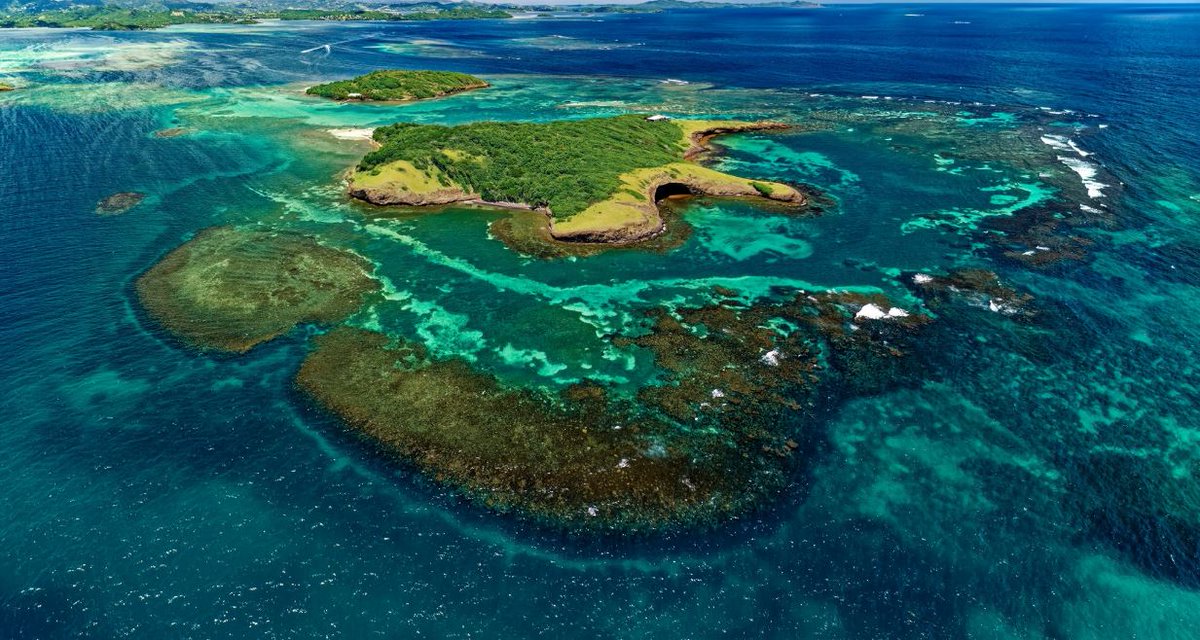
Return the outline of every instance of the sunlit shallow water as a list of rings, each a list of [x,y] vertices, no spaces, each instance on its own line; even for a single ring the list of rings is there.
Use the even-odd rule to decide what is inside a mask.
[[[611,17],[602,20],[438,25],[309,24],[110,35],[43,31],[3,32],[0,78],[31,87],[0,97],[2,245],[3,431],[0,628],[13,637],[509,636],[654,637],[1189,637],[1200,623],[1200,491],[1198,487],[1196,223],[1200,210],[1194,131],[1196,14],[1188,10],[930,10],[920,19],[883,9]],[[646,354],[615,354],[599,336],[632,321],[645,306],[702,304],[717,284],[754,297],[773,285],[882,291],[913,311],[921,308],[904,279],[966,266],[990,269],[1037,300],[1038,321],[1018,324],[984,306],[944,309],[921,349],[922,376],[872,396],[848,400],[809,434],[810,459],[777,503],[717,530],[629,540],[566,535],[471,506],[359,444],[291,385],[307,346],[308,327],[237,358],[196,355],[146,319],[133,294],[132,280],[196,231],[219,223],[297,229],[367,256],[387,283],[387,296],[348,322],[422,340],[438,355],[462,357],[509,382],[554,389],[587,376],[621,387],[654,375]],[[824,131],[729,138],[714,166],[742,175],[812,184],[837,201],[823,216],[796,218],[741,203],[697,201],[681,213],[692,232],[670,253],[619,251],[588,258],[541,261],[514,254],[488,233],[497,212],[455,209],[428,216],[377,216],[343,198],[338,175],[368,149],[327,132],[399,121],[548,120],[628,111],[832,122]],[[324,103],[299,95],[306,83],[372,68],[412,65],[471,71],[495,80],[495,90],[399,108]],[[1055,198],[1109,212],[1114,220],[1071,230],[1088,241],[1085,258],[1038,267],[1004,254],[994,222]],[[1065,137],[1088,155],[1038,142],[1049,156],[1000,164],[978,160],[953,140],[1000,140],[1012,130]],[[147,201],[121,216],[97,217],[95,202],[118,191],[144,191]],[[1079,162],[1096,166],[1103,197],[1087,192]],[[151,135],[168,126],[189,130],[175,139]],[[337,42],[328,55],[300,50]]]

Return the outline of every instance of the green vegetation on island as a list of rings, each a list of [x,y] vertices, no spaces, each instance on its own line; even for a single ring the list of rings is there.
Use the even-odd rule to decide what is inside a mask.
[[[373,203],[419,206],[469,202],[501,203],[543,210],[550,214],[550,232],[556,239],[626,244],[659,234],[664,228],[655,203],[666,195],[695,194],[765,198],[795,205],[805,204],[805,196],[788,185],[743,179],[688,162],[712,135],[733,131],[781,128],[780,124],[709,121],[674,121],[659,117],[624,116],[543,123],[482,122],[451,127],[402,123],[379,128],[373,135],[380,148],[364,157],[351,179],[350,194]]]
[[[38,12],[17,12],[0,14],[0,28],[89,28],[95,30],[123,31],[156,29],[177,24],[233,23],[250,21],[248,17],[222,11],[186,11],[151,8],[145,9],[133,9],[114,6],[76,7]]]
[[[340,100],[407,101],[439,97],[490,86],[484,80],[468,74],[444,71],[402,70],[382,70],[369,73],[352,79],[317,85],[306,89],[307,94]]]
[[[0,92],[14,91],[14,87],[11,85],[6,83],[0,82]]]

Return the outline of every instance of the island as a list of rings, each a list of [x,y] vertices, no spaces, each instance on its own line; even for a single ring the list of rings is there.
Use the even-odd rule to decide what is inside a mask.
[[[0,92],[4,92],[13,91],[15,88],[11,85],[6,83],[0,82]]]
[[[343,80],[313,86],[306,89],[306,94],[344,101],[348,100],[394,102],[403,102],[441,97],[490,86],[486,81],[469,74],[445,71],[411,70],[379,70],[348,80]]]
[[[614,244],[628,244],[655,237],[666,229],[657,203],[666,197],[686,194],[752,198],[792,208],[803,207],[809,201],[799,189],[781,183],[737,177],[692,162],[716,135],[744,131],[787,129],[782,123],[670,119],[660,115],[624,115],[613,117],[539,123],[482,122],[455,126],[396,124],[376,129],[372,137],[381,147],[365,156],[349,177],[349,194],[376,205],[430,206],[469,203],[532,209],[546,213],[550,237],[557,241]]]
[[[187,347],[236,355],[310,324],[320,327],[304,334],[312,345],[295,375],[295,386],[345,426],[347,434],[479,505],[569,530],[627,533],[714,526],[751,512],[779,496],[805,466],[818,435],[806,427],[847,395],[876,393],[920,364],[907,355],[930,318],[876,291],[806,291],[783,285],[753,296],[719,286],[677,306],[643,309],[644,316],[600,337],[605,351],[651,357],[657,373],[626,382],[585,376],[550,388],[531,386],[469,358],[441,353],[419,338],[387,331],[377,311],[395,297],[367,258],[306,233],[261,225],[207,229],[169,253],[135,280],[135,289],[146,318]],[[670,119],[662,116],[624,116],[538,123],[477,123],[451,127],[397,123],[374,132],[380,147],[363,158],[350,183],[365,199],[416,206],[471,201],[524,207],[543,212],[561,242],[592,242],[602,249],[655,235],[663,227],[656,201],[677,194],[697,193],[748,198],[794,210],[809,201],[803,192],[786,184],[729,175],[696,163],[718,134],[785,129],[780,123]],[[919,281],[945,291],[948,305],[962,279],[944,282],[930,276]],[[1018,300],[995,282],[977,279],[1006,300]]]

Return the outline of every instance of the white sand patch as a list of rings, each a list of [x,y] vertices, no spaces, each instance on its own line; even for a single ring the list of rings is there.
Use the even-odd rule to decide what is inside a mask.
[[[368,141],[372,140],[373,128],[340,128],[338,129],[330,129],[326,130],[330,135],[340,140],[364,140]]]

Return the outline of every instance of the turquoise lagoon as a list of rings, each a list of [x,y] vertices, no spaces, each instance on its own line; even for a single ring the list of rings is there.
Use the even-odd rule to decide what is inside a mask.
[[[921,20],[887,8],[805,11],[670,12],[662,15],[440,25],[308,24],[177,28],[133,35],[33,30],[0,33],[0,79],[19,88],[0,97],[1,328],[4,343],[0,486],[0,635],[7,637],[434,637],[1189,638],[1200,625],[1200,428],[1196,416],[1200,179],[1195,166],[1194,59],[1186,55],[1200,17],[1193,10],[1065,9],[928,8]],[[628,391],[657,374],[648,352],[615,348],[602,336],[638,327],[645,309],[705,305],[719,286],[752,303],[780,288],[884,293],[905,310],[935,317],[916,354],[920,374],[830,401],[828,415],[805,429],[804,458],[786,491],[750,515],[709,529],[634,536],[578,534],[487,511],[364,446],[292,385],[316,327],[304,327],[237,358],[192,352],[143,316],[132,281],[195,232],[217,224],[300,231],[368,258],[385,291],[346,323],[418,341],[439,357],[458,357],[510,384],[551,391],[588,378]],[[743,203],[696,199],[678,210],[687,238],[671,251],[620,250],[548,261],[510,251],[489,228],[508,213],[467,207],[424,213],[374,209],[346,199],[341,174],[368,150],[361,130],[397,121],[438,123],[579,118],[630,112],[789,120],[793,132],[728,136],[708,163],[735,174],[811,185],[829,199],[822,214],[797,217]],[[454,98],[398,107],[332,104],[301,95],[309,82],[403,65],[479,73],[496,87]],[[913,277],[983,268],[1032,300],[1033,320],[1012,318],[985,296],[937,300],[916,295]],[[121,216],[97,217],[94,203],[118,191],[143,191],[147,200]],[[1096,54],[1094,38],[1127,45]],[[946,51],[978,52],[956,67]],[[185,134],[161,139],[153,133],[174,126]],[[1022,45],[999,34],[1028,33]]]

